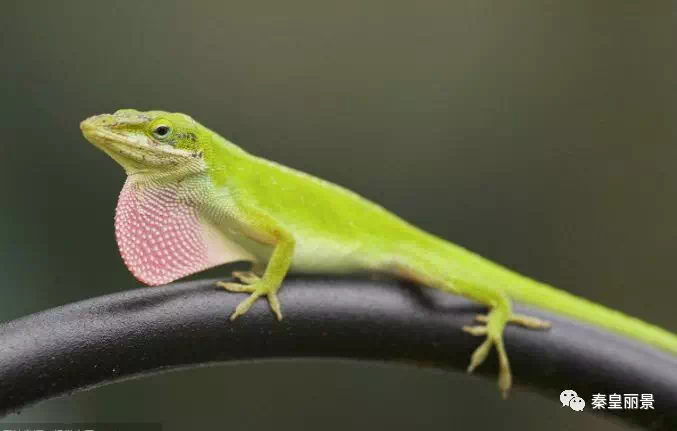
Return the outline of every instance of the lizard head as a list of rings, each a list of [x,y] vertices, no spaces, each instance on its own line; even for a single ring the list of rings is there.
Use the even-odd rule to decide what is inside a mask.
[[[111,114],[96,115],[81,122],[81,130],[87,140],[105,152],[121,165],[129,175],[140,173],[151,175],[173,173],[178,175],[203,171],[206,167],[203,156],[205,142],[209,142],[208,135],[209,131],[186,114],[157,111],[142,112],[130,109],[123,109]]]
[[[86,139],[109,155],[122,166],[129,175],[118,198],[115,220],[116,239],[124,262],[137,279],[152,285],[164,284],[193,273],[228,262],[239,260],[251,260],[251,256],[214,227],[210,218],[205,215],[205,208],[212,204],[209,199],[212,185],[203,174],[210,174],[208,162],[215,159],[225,161],[228,153],[233,157],[241,151],[185,114],[156,111],[142,112],[127,109],[91,117],[81,122],[81,129]]]

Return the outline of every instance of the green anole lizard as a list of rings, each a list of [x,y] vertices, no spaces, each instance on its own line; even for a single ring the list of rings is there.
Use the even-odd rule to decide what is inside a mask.
[[[499,389],[506,396],[513,380],[502,336],[505,324],[512,323],[535,329],[549,328],[549,322],[511,312],[511,300],[534,306],[577,319],[677,354],[677,335],[660,328],[528,278],[417,228],[378,205],[340,186],[250,154],[184,114],[124,109],[112,114],[93,116],[80,123],[85,138],[109,155],[123,167],[128,177],[119,198],[115,220],[116,238],[124,262],[137,279],[149,285],[161,285],[208,268],[235,261],[250,261],[253,271],[232,273],[242,283],[218,282],[219,286],[231,292],[243,292],[251,294],[235,308],[230,320],[244,314],[258,298],[265,296],[278,319],[283,318],[277,293],[288,271],[333,273],[372,272],[389,274],[477,301],[489,307],[489,313],[475,318],[480,324],[463,328],[466,332],[486,338],[472,354],[468,371],[472,371],[484,361],[492,346],[497,349],[499,361]]]

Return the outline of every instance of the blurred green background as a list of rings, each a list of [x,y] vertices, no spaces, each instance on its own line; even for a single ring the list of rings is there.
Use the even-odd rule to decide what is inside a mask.
[[[677,330],[675,275],[677,122],[676,4],[671,2],[465,0],[461,1],[207,1],[3,1],[0,17],[0,178],[2,182],[0,320],[5,321],[53,306],[139,286],[121,263],[113,236],[113,212],[124,177],[121,169],[82,138],[77,124],[85,117],[122,108],[184,111],[248,150],[352,188],[424,228],[543,281]],[[619,430],[625,427],[572,411],[524,390],[515,390],[508,402],[500,401],[493,382],[462,375],[378,365],[301,361],[288,363],[233,365],[186,371],[112,385],[28,408],[10,420],[148,421],[165,423],[165,430],[198,429],[424,429]]]

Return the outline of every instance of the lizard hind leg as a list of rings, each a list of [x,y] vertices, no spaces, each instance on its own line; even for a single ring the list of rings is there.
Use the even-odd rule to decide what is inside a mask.
[[[499,361],[499,386],[503,398],[506,398],[511,385],[512,380],[509,362],[505,349],[502,336],[504,329],[507,323],[516,324],[529,329],[547,329],[551,327],[551,323],[537,318],[518,314],[512,314],[510,310],[510,305],[507,298],[497,304],[488,314],[475,316],[475,320],[485,324],[482,326],[467,326],[463,327],[464,331],[476,336],[486,336],[486,340],[475,350],[471,357],[471,361],[467,372],[471,372],[476,368],[485,360],[493,344],[496,348]]]
[[[496,348],[499,363],[498,384],[502,397],[506,398],[512,384],[512,377],[510,365],[503,339],[504,328],[509,323],[514,323],[530,329],[544,329],[550,327],[550,323],[536,318],[512,313],[511,301],[501,288],[465,281],[457,277],[447,276],[446,271],[430,265],[425,261],[412,264],[406,264],[398,263],[390,267],[390,271],[399,276],[432,288],[436,288],[448,293],[462,296],[490,307],[490,312],[486,315],[475,316],[475,320],[484,325],[464,326],[463,330],[471,335],[487,337],[473,352],[467,371],[472,372],[485,361],[492,347]]]
[[[521,319],[521,316],[513,316],[509,298],[499,290],[481,285],[471,284],[458,279],[452,279],[445,277],[437,277],[430,275],[432,271],[421,271],[405,265],[396,267],[396,274],[421,284],[474,300],[492,307],[488,315],[476,318],[485,325],[469,326],[462,327],[464,331],[476,336],[482,336],[487,337],[472,354],[468,372],[472,372],[485,361],[492,346],[496,346],[499,362],[499,374],[498,383],[502,398],[506,398],[513,381],[508,358],[503,341],[503,331],[506,325],[513,317]]]
[[[437,277],[430,275],[433,271],[418,270],[411,266],[403,265],[397,265],[395,273],[400,276],[429,287],[436,288],[451,294],[458,295],[489,305],[492,309],[487,316],[482,316],[476,319],[485,323],[484,325],[470,326],[464,326],[463,330],[471,335],[487,337],[472,354],[468,368],[469,374],[482,364],[491,350],[491,346],[495,346],[498,353],[498,385],[503,398],[507,397],[512,381],[512,375],[510,371],[510,365],[503,341],[503,329],[513,315],[508,297],[497,290],[478,285],[467,283],[457,279],[450,279],[446,277]]]

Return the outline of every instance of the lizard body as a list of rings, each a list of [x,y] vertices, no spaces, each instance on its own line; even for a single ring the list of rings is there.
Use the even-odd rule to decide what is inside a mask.
[[[243,315],[257,298],[265,296],[278,319],[283,318],[277,292],[288,271],[334,273],[373,272],[390,274],[475,300],[490,307],[489,314],[477,318],[480,324],[463,328],[466,332],[486,338],[471,356],[469,372],[481,364],[492,347],[496,347],[499,358],[499,387],[505,396],[511,385],[510,367],[502,336],[505,325],[512,322],[533,329],[548,329],[549,323],[531,317],[512,314],[511,302],[517,301],[566,315],[677,354],[677,336],[673,333],[521,275],[463,248],[423,231],[378,205],[340,186],[251,154],[183,114],[155,111],[143,112],[128,109],[89,118],[80,124],[86,138],[117,161],[128,174],[116,211],[116,238],[125,264],[140,281],[152,285],[160,285],[211,267],[234,261],[250,261],[254,271],[233,273],[241,283],[219,282],[228,291],[250,293],[238,306],[230,319]]]

